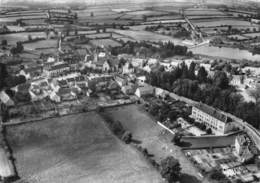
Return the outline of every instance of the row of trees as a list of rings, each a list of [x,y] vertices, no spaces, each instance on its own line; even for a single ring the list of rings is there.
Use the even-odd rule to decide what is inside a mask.
[[[187,47],[185,46],[175,45],[171,42],[163,43],[164,42],[155,43],[151,44],[146,42],[133,42],[129,41],[120,46],[111,48],[111,52],[113,56],[114,55],[124,54],[122,53],[136,55],[136,53],[139,53],[139,55],[147,57],[151,57],[156,56],[162,58],[167,58],[176,55],[192,56],[192,52],[188,51]]]
[[[10,50],[11,54],[13,55],[21,53],[24,49],[23,44],[22,46],[22,42],[18,41],[16,44],[16,46],[12,47]]]
[[[166,72],[162,69],[158,69],[156,72],[152,72],[147,75],[148,81],[151,85],[159,87],[173,92],[179,95],[184,96],[191,99],[202,102],[220,109],[227,112],[231,113],[243,119],[253,125],[254,127],[259,128],[260,114],[260,107],[257,103],[249,102],[245,102],[243,98],[237,91],[235,87],[229,85],[229,78],[225,72],[221,71],[216,71],[213,77],[209,77],[207,72],[204,67],[200,67],[197,74],[195,74],[195,63],[191,63],[189,67],[183,62],[181,65],[170,72]]]

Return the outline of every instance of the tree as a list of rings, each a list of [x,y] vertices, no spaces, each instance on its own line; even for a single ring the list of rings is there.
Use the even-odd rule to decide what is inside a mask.
[[[208,74],[204,67],[200,67],[198,71],[197,77],[198,81],[202,83],[207,81],[207,78]]]
[[[211,180],[215,180],[220,182],[224,182],[222,183],[227,182],[228,182],[228,179],[226,177],[220,170],[216,169],[212,169],[210,173],[209,172],[209,177]]]
[[[122,137],[122,140],[127,144],[129,144],[131,142],[132,138],[132,134],[128,131],[124,132],[124,133]]]
[[[194,78],[195,80],[195,72],[196,64],[194,62],[190,62],[192,63],[190,64],[188,72],[189,78],[193,80]]]
[[[16,44],[16,48],[18,53],[21,53],[24,49],[23,44],[22,46],[22,42],[18,41]]]
[[[13,55],[17,54],[18,52],[16,47],[12,47],[10,50],[10,53]]]
[[[208,128],[206,131],[207,134],[212,134],[212,132],[211,128]]]
[[[181,133],[177,132],[176,132],[172,139],[172,142],[177,145],[178,145],[182,142],[181,141],[183,135]]]
[[[219,71],[215,73],[213,79],[213,81],[214,85],[215,85],[220,88],[223,89],[224,89],[228,88],[229,84],[229,78],[228,78],[226,73],[222,71]]]
[[[185,62],[182,62],[181,67],[182,71],[182,75],[181,78],[186,79],[184,78],[189,78],[189,73],[187,65],[186,66]]]
[[[26,80],[25,76],[21,75],[19,76],[9,76],[5,78],[5,82],[7,87],[11,88],[18,85],[26,82]]]
[[[156,115],[158,114],[159,110],[159,106],[155,104],[152,104],[149,109],[149,113],[155,116]]]
[[[256,85],[256,88],[254,89],[249,90],[249,95],[253,97],[257,103],[260,99],[260,85]]]
[[[7,46],[7,40],[5,39],[1,41],[1,45],[3,46]]]
[[[32,41],[32,37],[29,33],[28,37],[28,41]]]
[[[181,175],[181,168],[180,164],[178,160],[171,156],[169,156],[161,161],[160,166],[161,164],[161,170],[160,172],[163,178],[164,178],[169,182],[173,182],[179,180],[179,179]]]
[[[177,118],[177,112],[175,110],[171,110],[168,114],[168,118],[172,121],[175,121]]]

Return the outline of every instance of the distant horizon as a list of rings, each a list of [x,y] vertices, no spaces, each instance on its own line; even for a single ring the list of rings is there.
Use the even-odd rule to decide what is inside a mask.
[[[201,1],[199,0],[0,0],[0,5],[3,4],[1,5],[15,4],[20,5],[24,3],[25,4],[30,4],[28,3],[34,4],[35,2],[35,4],[39,3],[40,4],[44,3],[51,4],[87,4],[91,5],[100,4],[120,3],[154,3],[167,2],[171,3],[175,2],[179,3],[183,2],[184,3],[197,3]],[[236,2],[240,3],[255,2],[260,2],[260,0],[220,0],[216,2],[215,0],[205,0],[207,4],[208,3],[217,3],[223,4],[228,3],[226,4],[232,3],[236,3]]]

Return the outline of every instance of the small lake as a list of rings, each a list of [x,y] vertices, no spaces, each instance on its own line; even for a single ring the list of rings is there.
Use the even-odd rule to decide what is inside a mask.
[[[245,59],[253,61],[260,61],[260,55],[256,54],[254,55],[250,52],[246,50],[242,50],[235,48],[229,48],[223,47],[221,48],[217,47],[206,45],[195,47],[190,49],[194,54],[198,54],[211,56],[216,57],[222,57],[230,59],[241,59],[239,60]]]

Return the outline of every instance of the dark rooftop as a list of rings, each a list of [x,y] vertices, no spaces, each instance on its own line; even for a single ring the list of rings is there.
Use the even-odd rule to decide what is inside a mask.
[[[219,110],[205,104],[201,103],[197,104],[196,104],[193,106],[200,110],[217,119],[225,123],[229,122],[231,120]]]

